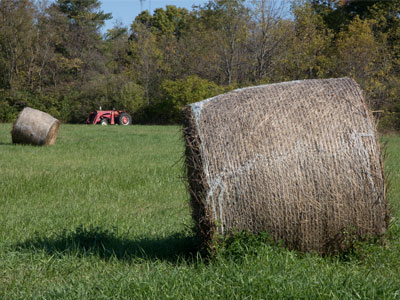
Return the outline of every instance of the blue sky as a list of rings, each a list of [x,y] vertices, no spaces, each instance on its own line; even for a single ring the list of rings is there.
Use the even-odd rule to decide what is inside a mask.
[[[105,26],[102,31],[104,32],[108,29],[112,28],[116,22],[120,22],[125,26],[129,26],[133,21],[136,16],[141,12],[141,6],[143,10],[148,10],[152,13],[155,9],[160,7],[165,8],[166,5],[174,5],[178,7],[184,7],[191,11],[192,5],[201,5],[209,1],[204,0],[143,0],[142,6],[140,0],[101,0],[102,4],[102,10],[106,13],[112,13],[113,19],[107,21]]]

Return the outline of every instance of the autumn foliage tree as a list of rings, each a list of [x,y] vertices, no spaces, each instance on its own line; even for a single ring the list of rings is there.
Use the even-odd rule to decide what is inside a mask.
[[[27,105],[47,111],[66,122],[82,122],[90,111],[100,107],[125,109],[132,113],[136,122],[151,123],[180,123],[180,109],[187,104],[238,87],[290,80],[350,76],[358,82],[366,93],[368,104],[373,110],[385,110],[381,123],[385,128],[400,129],[400,1],[310,0],[277,1],[273,0],[211,0],[190,10],[170,5],[150,12],[144,11],[134,18],[129,28],[117,24],[106,32],[102,32],[102,26],[112,15],[102,11],[100,0],[57,0],[53,1],[15,0],[1,0],[0,5],[0,121],[12,121],[20,109]]]

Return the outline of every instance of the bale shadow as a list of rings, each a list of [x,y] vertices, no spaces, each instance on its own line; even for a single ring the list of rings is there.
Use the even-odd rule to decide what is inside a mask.
[[[183,260],[188,262],[193,261],[202,254],[199,248],[200,243],[198,239],[191,234],[185,233],[178,233],[165,237],[154,238],[144,237],[140,237],[136,240],[132,240],[118,235],[117,229],[108,230],[97,227],[86,228],[82,226],[78,226],[75,230],[69,231],[63,231],[50,237],[44,237],[36,234],[34,238],[25,241],[21,243],[16,244],[14,249],[19,251],[28,250],[34,251],[43,250],[50,255],[60,256],[69,255],[76,255],[80,257],[96,255],[102,259],[108,260],[115,258],[119,260],[132,261],[136,259],[155,260],[160,260],[177,263]]]

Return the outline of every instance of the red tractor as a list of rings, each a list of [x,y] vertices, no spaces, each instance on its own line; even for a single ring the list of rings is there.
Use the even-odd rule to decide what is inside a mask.
[[[126,112],[125,111],[107,110],[97,110],[99,111],[91,112],[90,114],[87,120],[86,119],[86,124],[97,124],[106,125],[110,124],[112,125],[116,124],[123,125],[131,125],[132,123],[132,119],[130,115]]]

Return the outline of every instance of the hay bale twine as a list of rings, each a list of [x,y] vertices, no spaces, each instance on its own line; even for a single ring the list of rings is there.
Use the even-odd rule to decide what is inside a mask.
[[[12,137],[12,142],[21,144],[44,145],[53,145],[56,140],[60,123],[59,121],[48,114],[38,110],[26,107],[19,115],[16,121],[13,126],[11,133]]]
[[[207,246],[216,233],[225,234],[234,231],[247,230],[253,232],[267,231],[277,241],[282,241],[288,248],[321,253],[333,253],[346,250],[354,240],[383,236],[387,228],[389,217],[381,153],[373,120],[364,102],[360,88],[351,78],[312,80],[287,82],[240,89],[193,104],[184,109],[184,136],[186,147],[186,163],[193,218],[198,232]]]

